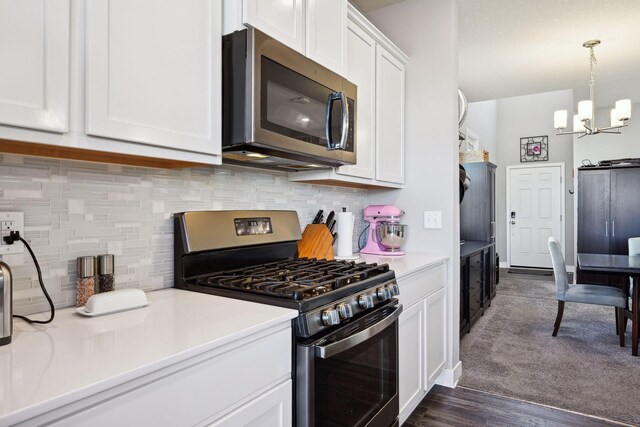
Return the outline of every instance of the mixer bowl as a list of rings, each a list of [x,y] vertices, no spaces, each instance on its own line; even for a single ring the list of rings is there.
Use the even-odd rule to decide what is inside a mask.
[[[390,251],[398,251],[403,243],[405,239],[407,225],[402,224],[390,223],[383,223],[378,227],[379,233],[379,242]]]

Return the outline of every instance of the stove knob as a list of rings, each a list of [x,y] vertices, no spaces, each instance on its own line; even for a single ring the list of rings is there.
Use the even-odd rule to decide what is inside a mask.
[[[400,292],[399,291],[399,287],[396,283],[392,283],[392,284],[387,285],[387,287],[390,291],[392,296],[398,296]]]
[[[325,326],[330,326],[337,325],[340,323],[340,319],[338,313],[335,309],[331,308],[328,309],[324,310],[323,310],[321,314],[321,318],[322,322]]]
[[[358,297],[358,305],[363,309],[368,309],[373,307],[374,305],[373,299],[371,295],[367,294],[363,294]]]
[[[341,303],[336,306],[336,310],[337,310],[341,319],[347,319],[353,317],[353,310],[351,304],[348,302],[344,303]]]
[[[381,287],[376,289],[376,294],[379,300],[384,301],[391,298],[392,294],[391,295],[391,290],[387,287]]]

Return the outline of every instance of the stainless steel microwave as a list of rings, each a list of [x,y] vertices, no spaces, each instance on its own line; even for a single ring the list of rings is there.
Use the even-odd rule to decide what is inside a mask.
[[[293,171],[332,167],[356,163],[356,123],[357,87],[349,81],[263,33],[254,29],[247,29],[223,36],[223,163],[232,163],[263,168]]]

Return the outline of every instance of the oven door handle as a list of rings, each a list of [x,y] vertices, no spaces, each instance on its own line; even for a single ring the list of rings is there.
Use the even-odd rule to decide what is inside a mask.
[[[399,305],[391,314],[379,322],[366,329],[337,342],[322,346],[315,346],[315,356],[321,358],[326,359],[354,347],[381,332],[397,320],[402,311],[402,305]]]

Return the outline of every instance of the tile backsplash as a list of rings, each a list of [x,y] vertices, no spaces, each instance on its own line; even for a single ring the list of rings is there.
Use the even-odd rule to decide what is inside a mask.
[[[302,227],[311,222],[318,209],[339,211],[342,206],[348,206],[357,218],[354,244],[365,225],[360,214],[366,204],[367,190],[322,186],[289,182],[285,174],[225,166],[175,170],[164,170],[19,156],[6,154],[0,156],[0,211],[24,211],[25,238],[31,245],[40,263],[45,284],[57,307],[73,306],[75,302],[76,258],[81,255],[114,254],[116,267],[116,288],[139,287],[146,291],[173,286],[173,213],[188,210],[277,209],[297,210]],[[31,314],[48,308],[38,284],[36,270],[26,249],[24,254],[8,260],[14,274],[14,311],[19,314]]]

